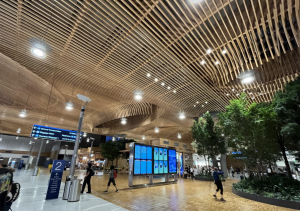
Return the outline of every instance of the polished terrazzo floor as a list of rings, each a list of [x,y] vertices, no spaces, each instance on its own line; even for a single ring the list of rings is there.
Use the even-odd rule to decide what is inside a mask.
[[[125,174],[119,174],[116,180],[117,187],[120,189],[120,193],[115,193],[113,186],[111,186],[108,194],[102,193],[106,188],[108,179],[108,175],[100,176],[94,176],[92,179],[92,194],[114,204],[129,210],[157,210],[162,211],[173,210],[171,211],[180,210],[197,210],[201,211],[204,210],[213,211],[217,210],[240,211],[283,211],[292,210],[286,208],[278,207],[245,199],[235,195],[231,192],[232,183],[239,182],[235,179],[228,179],[223,183],[224,189],[224,197],[227,202],[221,202],[219,196],[216,200],[212,195],[216,188],[213,182],[200,181],[180,178],[177,184],[168,185],[153,187],[138,189],[128,189],[128,176]],[[144,177],[136,177],[134,182],[145,183],[149,180]],[[82,178],[83,172],[75,172]],[[160,179],[156,179],[158,182]]]

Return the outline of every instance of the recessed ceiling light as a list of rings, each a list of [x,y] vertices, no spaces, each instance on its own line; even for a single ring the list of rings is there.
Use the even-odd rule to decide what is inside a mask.
[[[196,103],[198,104],[200,102],[197,101]]]
[[[24,118],[26,117],[27,113],[25,109],[23,110],[19,113],[19,117]]]
[[[163,86],[166,84],[163,82],[160,84]]]
[[[252,76],[251,76],[241,79],[241,83],[244,84],[248,84],[254,81],[255,78]]]
[[[259,93],[259,95],[262,95],[262,93]]]
[[[204,107],[204,105],[201,106]]]
[[[170,86],[169,86],[166,88],[170,90]]]
[[[142,140],[145,140],[145,135],[143,135],[142,138]]]
[[[206,101],[205,103],[207,104],[209,102]]]
[[[236,96],[239,96],[239,93],[237,93]]]
[[[185,120],[185,116],[184,112],[180,112],[182,113],[179,113],[179,119],[183,120],[184,118]]]
[[[181,139],[181,135],[182,134],[178,133],[178,139]]]
[[[128,124],[127,123],[127,118],[122,118],[121,120],[121,124],[124,125]]]
[[[229,96],[231,94],[228,93],[225,95]]]
[[[232,91],[235,91],[235,89],[232,89]]]
[[[136,90],[132,93],[134,93],[134,99],[138,101],[140,101],[143,97],[144,92],[140,90]]]
[[[208,54],[212,53],[212,51],[209,47],[206,52]]]
[[[222,49],[222,54],[226,54],[227,52],[227,50],[225,48],[223,51]]]
[[[252,92],[248,93],[251,95],[252,95]]]
[[[70,102],[67,102],[66,105],[66,109],[69,110],[73,110],[74,106],[74,102],[73,104],[70,100]]]
[[[204,65],[206,63],[203,59],[200,63],[202,65]]]
[[[221,62],[217,61],[216,60],[215,65],[217,65]]]
[[[152,75],[149,73],[147,73],[147,77],[150,77]]]
[[[193,106],[196,107],[196,105]]]
[[[31,48],[31,53],[35,56],[39,58],[45,58],[46,57],[46,53],[41,49],[37,48]]]
[[[176,93],[176,90],[172,91],[175,93]]]
[[[154,130],[155,133],[158,133],[159,132],[159,128],[157,127],[155,127]]]
[[[244,92],[246,89],[243,89]]]
[[[156,82],[159,80],[156,78],[153,80]]]

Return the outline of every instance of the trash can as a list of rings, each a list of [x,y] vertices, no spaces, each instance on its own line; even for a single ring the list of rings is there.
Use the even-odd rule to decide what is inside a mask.
[[[62,199],[64,200],[68,200],[69,194],[71,183],[71,177],[67,176],[66,177],[66,178],[64,190]],[[74,176],[74,179],[77,179],[77,176]]]
[[[69,189],[69,193],[68,202],[76,202],[80,200],[81,190],[81,183],[82,179],[74,179],[71,184],[71,187]]]

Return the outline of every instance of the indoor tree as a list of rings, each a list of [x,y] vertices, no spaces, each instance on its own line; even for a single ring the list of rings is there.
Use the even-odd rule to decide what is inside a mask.
[[[112,162],[116,159],[121,158],[119,157],[125,158],[129,158],[128,153],[126,154],[122,152],[119,151],[124,150],[125,150],[126,143],[130,143],[135,141],[131,139],[121,139],[117,141],[114,141],[110,140],[100,144],[100,150],[102,157],[106,158],[108,161],[112,161]]]
[[[273,123],[270,127],[272,126],[275,132],[274,134],[274,140],[279,144],[285,163],[288,174],[291,179],[292,177],[291,170],[289,164],[286,154],[286,151],[290,151],[292,153],[299,151],[300,147],[299,143],[300,137],[300,76],[295,80],[287,84],[286,85],[283,90],[278,91],[275,95],[273,102],[273,109],[276,115],[273,119]]]
[[[198,154],[203,156],[205,160],[210,158],[214,158],[218,155],[220,154],[224,154],[228,151],[227,150],[225,146],[225,140],[223,136],[222,137],[221,129],[217,126],[216,126],[214,121],[212,117],[209,112],[206,112],[198,121],[194,121],[194,123],[191,129],[194,141],[192,144],[193,147]]]
[[[225,112],[222,112],[218,114],[219,124],[223,127],[225,135],[229,137],[230,141],[229,141],[235,151],[241,152],[240,156],[244,158],[242,161],[249,167],[256,169],[258,172],[263,170],[267,166],[269,166],[275,163],[278,156],[279,150],[276,144],[272,141],[272,137],[267,130],[267,121],[270,115],[274,115],[271,105],[267,103],[263,103],[259,104],[255,103],[249,104],[246,98],[246,94],[242,93],[239,99],[231,100],[229,105],[226,108]]]

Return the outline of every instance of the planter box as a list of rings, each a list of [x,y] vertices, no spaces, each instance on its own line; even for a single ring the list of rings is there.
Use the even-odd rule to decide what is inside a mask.
[[[256,201],[263,203],[269,204],[271,205],[283,207],[287,208],[300,210],[300,203],[292,201],[278,199],[265,197],[261,195],[245,193],[246,192],[237,191],[233,186],[232,188],[232,192],[237,195],[241,197]]]
[[[194,179],[202,181],[214,181],[213,178],[201,177],[197,176],[199,177],[194,177]]]

